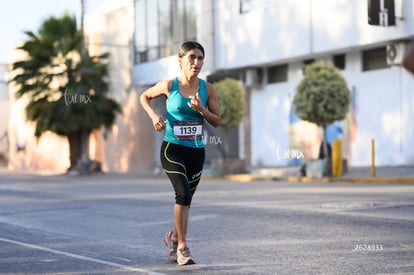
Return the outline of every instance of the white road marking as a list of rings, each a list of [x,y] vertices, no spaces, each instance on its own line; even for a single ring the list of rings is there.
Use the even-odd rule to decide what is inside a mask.
[[[150,275],[166,275],[164,274],[151,271],[143,269],[119,264],[103,260],[93,258],[72,253],[62,251],[48,248],[36,245],[25,243],[18,241],[13,240],[0,237],[0,241],[13,244],[18,245],[25,247],[43,251],[59,255],[61,255],[77,259],[101,264],[122,269],[124,270],[131,271],[141,272]]]

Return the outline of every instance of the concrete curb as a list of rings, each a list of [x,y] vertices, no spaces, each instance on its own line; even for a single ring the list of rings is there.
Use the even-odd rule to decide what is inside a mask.
[[[264,176],[260,177],[248,174],[231,174],[233,175],[215,176],[206,176],[206,178],[215,179],[220,179],[220,178],[232,181],[242,182],[265,181],[275,181],[292,182],[315,183],[405,183],[414,184],[414,178],[406,177],[407,178],[399,177],[324,177],[320,178],[308,177],[268,177]]]
[[[207,179],[218,180],[223,179],[236,182],[270,181],[290,182],[293,183],[297,182],[308,183],[385,183],[414,184],[414,177],[410,176],[404,177],[336,177],[324,177],[320,178],[292,176],[270,176],[265,175],[261,176],[249,174],[231,174],[229,175],[203,175],[202,178]],[[6,169],[0,169],[0,174],[8,174],[32,176],[63,176],[74,177],[63,173],[52,173],[35,171],[13,172]],[[113,175],[117,176],[121,175],[132,176],[137,178],[142,177],[148,177],[153,178],[155,177],[164,178],[164,175],[156,175],[152,174],[146,175],[137,175],[129,173],[124,174],[110,173],[102,173],[101,175],[109,176]]]

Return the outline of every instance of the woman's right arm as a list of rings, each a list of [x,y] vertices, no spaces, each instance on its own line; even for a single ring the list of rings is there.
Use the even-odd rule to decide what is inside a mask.
[[[165,119],[155,112],[150,103],[151,99],[155,98],[159,96],[164,95],[168,97],[168,93],[170,84],[170,81],[164,80],[166,81],[161,81],[154,86],[148,89],[141,94],[140,98],[140,102],[143,108],[146,112],[152,121],[155,130],[160,131],[164,129],[165,127]]]

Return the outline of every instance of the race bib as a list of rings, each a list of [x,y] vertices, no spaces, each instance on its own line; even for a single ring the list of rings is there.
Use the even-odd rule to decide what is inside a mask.
[[[178,140],[184,140],[195,139],[199,138],[203,136],[203,122],[201,121],[177,121],[174,123],[173,130],[174,134]]]

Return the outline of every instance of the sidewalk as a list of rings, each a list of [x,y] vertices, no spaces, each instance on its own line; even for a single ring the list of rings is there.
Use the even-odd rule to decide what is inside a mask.
[[[414,165],[410,166],[385,166],[375,167],[375,176],[372,176],[371,167],[348,167],[348,171],[341,176],[335,177],[325,177],[319,178],[301,177],[300,172],[300,167],[296,166],[261,168],[255,168],[250,174],[240,175],[234,175],[224,176],[228,179],[241,181],[264,180],[284,181],[293,182],[366,182],[389,183],[414,183]]]
[[[203,177],[208,178],[224,178],[228,180],[244,182],[257,181],[263,180],[272,181],[299,182],[323,182],[327,183],[332,182],[350,182],[361,183],[365,182],[380,183],[414,183],[414,165],[408,166],[380,166],[375,168],[375,176],[371,176],[371,167],[348,167],[348,171],[341,176],[335,177],[319,177],[315,178],[309,177],[301,177],[300,172],[300,166],[294,166],[272,167],[254,168],[250,173],[242,174],[235,174],[222,176],[210,175],[208,171],[205,171]],[[61,175],[64,173],[60,173],[45,171],[10,171],[4,167],[0,167],[0,173],[20,175],[39,175],[46,176]],[[109,173],[106,175],[121,175],[139,177],[151,177],[163,175],[163,173],[157,174],[147,174],[149,175],[135,174],[130,172],[125,174]]]

